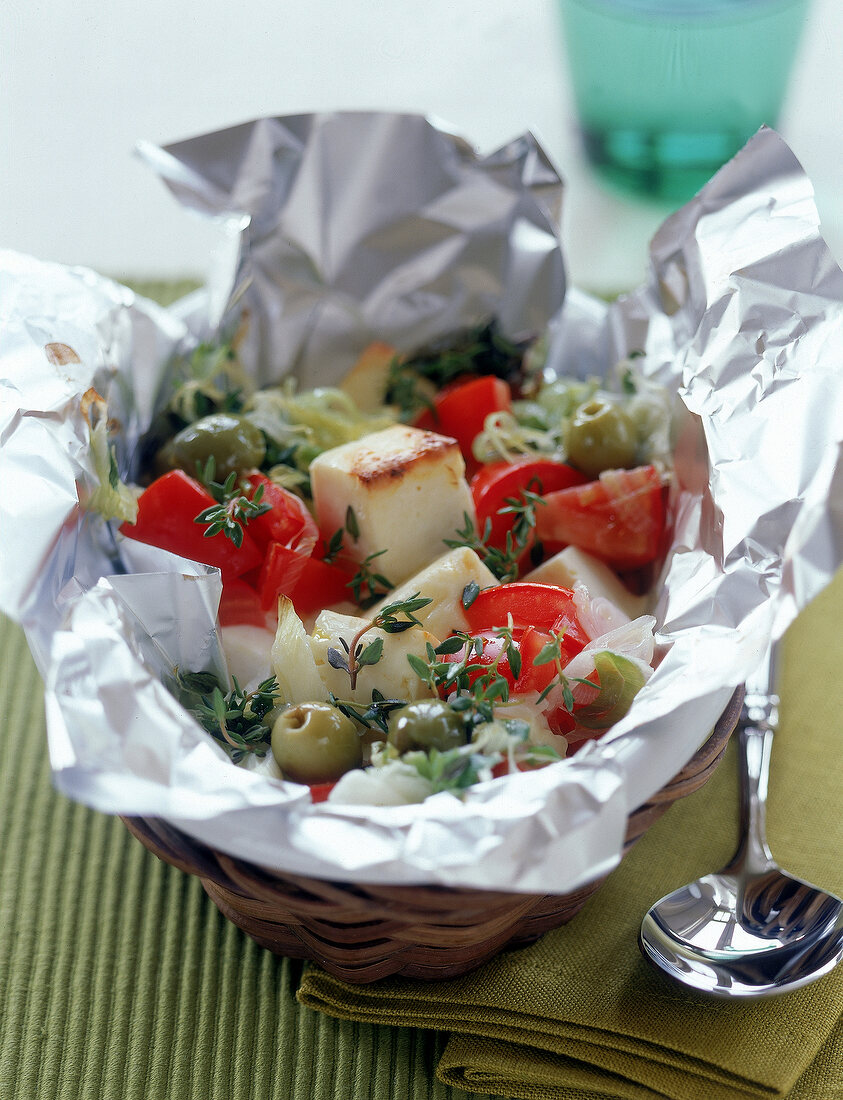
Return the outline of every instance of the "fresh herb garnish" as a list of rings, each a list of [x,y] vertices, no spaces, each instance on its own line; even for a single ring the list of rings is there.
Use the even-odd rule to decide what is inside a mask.
[[[329,539],[323,540],[324,549],[323,560],[326,564],[332,564],[344,548],[343,528],[339,528]]]
[[[544,499],[528,487],[520,493],[518,498],[505,498],[505,507],[498,510],[498,514],[510,514],[515,516],[513,527],[507,532],[503,549],[489,543],[493,523],[490,518],[486,519],[482,533],[478,533],[473,519],[468,513],[464,513],[464,526],[456,532],[458,538],[442,540],[451,548],[467,547],[473,550],[494,575],[503,583],[514,580],[518,577],[519,561],[532,544],[536,523],[536,508],[544,503]]]
[[[243,393],[246,386],[245,376],[239,362],[236,348],[242,336],[243,325],[231,339],[213,343],[200,343],[192,352],[189,358],[177,365],[175,372],[180,381],[166,409],[185,425],[192,423],[205,416],[220,412],[239,412],[243,406]]]
[[[506,660],[515,681],[521,674],[521,655],[514,641],[511,627],[499,627],[494,633],[505,642],[492,661],[481,661],[487,640],[462,632],[457,632],[436,647],[428,643],[426,649],[427,661],[414,654],[408,654],[407,659],[414,672],[433,692],[446,698],[453,710],[462,714],[468,727],[494,720],[494,703],[509,700],[509,683],[499,670],[500,663]],[[462,653],[458,661],[440,659]]]
[[[432,602],[430,598],[421,597],[418,592],[407,599],[388,603],[374,618],[363,625],[349,642],[340,636],[341,651],[333,647],[328,648],[326,655],[329,663],[333,668],[345,670],[349,674],[351,690],[355,689],[360,670],[365,666],[377,664],[383,655],[384,639],[379,637],[364,646],[362,639],[370,630],[379,629],[388,634],[398,634],[421,624],[415,613]]]
[[[513,382],[518,382],[522,374],[524,354],[528,342],[516,343],[506,338],[499,332],[495,321],[485,321],[480,324],[456,336],[418,351],[405,359],[395,358],[390,366],[385,399],[387,403],[397,405],[403,419],[411,419],[424,409],[433,410],[431,393],[462,376],[492,375]]]
[[[373,571],[370,563],[388,551],[384,549],[372,553],[361,562],[357,571],[346,585],[352,589],[355,602],[362,605],[371,602],[376,602],[379,597],[394,587],[394,583],[381,573]]]
[[[235,677],[232,677],[233,689],[225,694],[216,677],[210,673],[176,673],[176,680],[185,698],[185,705],[206,731],[226,747],[234,763],[239,763],[248,752],[262,758],[269,749],[271,730],[265,719],[279,701],[280,695],[277,681],[274,676],[262,682],[251,692],[244,691]]]
[[[463,589],[461,600],[463,608],[467,610],[473,604],[480,592],[480,585],[475,581],[470,581]]]
[[[356,515],[350,504],[347,509],[345,520],[345,528],[355,542],[359,539],[359,526]]]
[[[406,700],[387,699],[377,689],[373,689],[371,703],[364,708],[348,700],[341,700],[329,692],[329,701],[348,717],[367,729],[376,729],[388,735],[388,718],[393,711],[406,705]]]
[[[218,503],[204,510],[193,519],[195,523],[208,525],[203,537],[212,537],[221,533],[239,548],[243,541],[244,527],[252,519],[270,510],[271,505],[262,501],[264,485],[260,483],[251,499],[237,488],[237,474],[233,470],[222,483],[214,480],[216,468],[214,456],[210,455],[205,464],[197,462],[197,477],[209,493]]]
[[[431,793],[447,791],[453,793],[462,792],[467,788],[478,782],[481,777],[481,771],[489,768],[489,759],[479,752],[467,752],[458,748],[442,751],[432,748],[426,751],[416,750],[403,754],[402,760],[416,769],[419,775],[430,783],[432,788]]]

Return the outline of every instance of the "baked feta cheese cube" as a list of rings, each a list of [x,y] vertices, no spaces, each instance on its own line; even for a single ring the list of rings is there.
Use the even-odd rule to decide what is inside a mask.
[[[389,633],[377,628],[368,629],[360,639],[364,647],[379,638],[384,642],[382,656],[376,664],[362,666],[356,679],[355,688],[351,688],[349,674],[344,669],[333,667],[328,658],[329,648],[345,655],[345,649],[340,638],[350,648],[359,631],[371,620],[324,610],[317,618],[310,640],[310,644],[318,673],[326,689],[337,697],[365,704],[372,702],[372,689],[377,689],[387,698],[410,700],[431,696],[432,691],[415,673],[407,660],[407,655],[412,654],[426,661],[428,643],[435,647],[440,643],[438,638],[418,625],[400,633]]]
[[[416,593],[433,601],[415,613],[426,629],[443,639],[455,631],[469,631],[469,625],[462,602],[463,591],[469,583],[474,582],[482,589],[498,585],[499,581],[473,550],[467,547],[458,547],[450,550],[399,586],[371,610],[370,614],[375,617],[386,604],[411,599]]]
[[[382,551],[372,564],[372,569],[396,585],[445,552],[444,539],[453,537],[458,529],[463,527],[465,513],[474,519],[474,507],[459,446],[453,438],[398,424],[322,453],[312,462],[310,471],[315,511],[320,528],[326,538],[345,526],[349,507],[354,511],[356,538],[345,532],[345,552],[357,562]]]

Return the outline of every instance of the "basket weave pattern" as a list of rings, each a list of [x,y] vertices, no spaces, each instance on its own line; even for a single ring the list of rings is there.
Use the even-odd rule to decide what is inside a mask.
[[[332,974],[352,983],[366,983],[394,974],[423,979],[455,977],[481,964],[506,946],[513,947],[531,942],[544,932],[569,921],[600,886],[602,878],[562,897],[434,886],[385,886],[327,881],[262,869],[200,844],[160,819],[122,818],[132,834],[159,858],[190,874],[197,875],[221,913],[262,946],[277,954],[315,961]],[[740,713],[744,691],[738,689],[708,739],[685,767],[647,802],[629,815],[625,851],[677,800],[702,787],[720,761]]]

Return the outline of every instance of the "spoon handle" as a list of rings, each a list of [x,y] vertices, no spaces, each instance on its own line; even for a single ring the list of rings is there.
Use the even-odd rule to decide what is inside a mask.
[[[774,689],[776,678],[776,648],[771,644],[755,674],[747,679],[745,700],[739,725],[740,827],[741,842],[730,866],[731,870],[745,869],[753,873],[766,871],[774,864],[766,839],[766,805],[772,744],[777,723],[779,698]]]

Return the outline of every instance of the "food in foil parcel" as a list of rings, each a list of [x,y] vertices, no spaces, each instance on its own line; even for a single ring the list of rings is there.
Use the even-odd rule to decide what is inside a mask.
[[[313,800],[386,805],[420,801],[439,791],[459,793],[476,782],[563,759],[619,721],[653,671],[655,618],[648,614],[648,597],[665,544],[671,408],[668,396],[625,359],[608,381],[553,378],[545,371],[543,342],[515,344],[487,323],[404,357],[383,342],[370,345],[338,388],[299,390],[291,379],[269,388],[251,390],[237,361],[237,340],[199,347],[143,444],[148,483],[137,489],[137,514],[120,525],[121,534],[219,568],[223,582],[218,622],[232,680],[225,684],[209,672],[178,670],[175,690],[203,727],[227,749],[233,762],[310,787]]]

